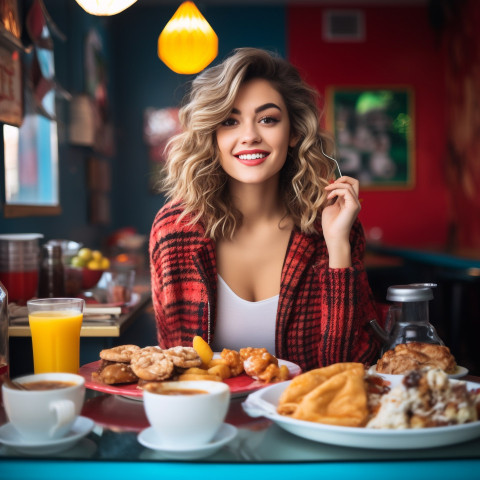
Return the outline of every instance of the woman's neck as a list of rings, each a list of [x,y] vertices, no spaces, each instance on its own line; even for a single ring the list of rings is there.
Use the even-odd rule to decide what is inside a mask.
[[[285,209],[280,198],[278,188],[278,179],[276,183],[272,182],[268,185],[263,184],[259,185],[240,183],[232,180],[229,185],[232,200],[236,208],[242,213],[243,219],[242,224],[244,227],[258,223],[263,223],[267,221],[279,221],[285,214]]]

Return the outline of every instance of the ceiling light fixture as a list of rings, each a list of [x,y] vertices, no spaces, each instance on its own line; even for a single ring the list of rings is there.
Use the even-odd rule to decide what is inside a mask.
[[[200,72],[214,60],[218,53],[218,37],[210,25],[192,1],[184,1],[162,31],[158,39],[158,56],[170,69],[179,74],[194,74]]]
[[[121,12],[129,7],[138,0],[76,0],[79,5],[87,12],[90,14],[100,16],[109,16],[117,14]]]

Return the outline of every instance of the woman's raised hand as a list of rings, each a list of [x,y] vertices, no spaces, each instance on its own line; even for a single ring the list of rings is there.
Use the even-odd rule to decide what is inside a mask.
[[[351,228],[361,208],[360,202],[358,197],[359,191],[359,182],[355,179],[347,176],[343,176],[324,188],[327,193],[328,204],[324,209],[322,213],[322,226],[323,232],[329,253],[329,263],[331,268],[345,268],[351,266],[351,257],[349,239]]]

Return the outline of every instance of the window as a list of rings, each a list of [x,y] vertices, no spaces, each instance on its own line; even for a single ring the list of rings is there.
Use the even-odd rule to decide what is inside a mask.
[[[20,128],[4,124],[5,189],[5,204],[55,206],[59,204],[58,185],[58,162],[57,129],[56,123],[39,115],[26,115]]]

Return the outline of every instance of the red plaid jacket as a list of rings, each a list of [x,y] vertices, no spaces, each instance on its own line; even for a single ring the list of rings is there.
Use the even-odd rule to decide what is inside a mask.
[[[276,357],[295,362],[306,370],[339,362],[356,361],[368,364],[378,357],[379,345],[367,322],[376,317],[374,300],[369,286],[363,263],[365,240],[361,223],[357,220],[353,226],[350,239],[352,247],[352,267],[343,269],[329,269],[328,264],[328,251],[319,225],[317,234],[306,235],[296,230],[292,232],[282,272],[281,287],[276,322]],[[194,336],[199,335],[210,343],[215,333],[215,318],[217,287],[215,243],[204,235],[204,228],[199,224],[188,226],[186,221],[176,223],[182,208],[178,204],[168,203],[158,213],[153,224],[150,237],[150,261],[153,303],[155,312],[159,345],[163,348],[179,345],[190,345]]]

